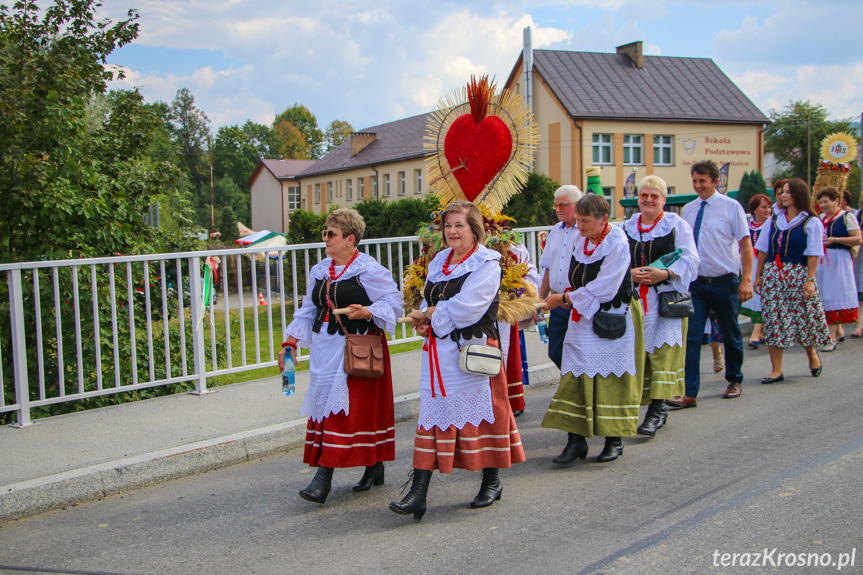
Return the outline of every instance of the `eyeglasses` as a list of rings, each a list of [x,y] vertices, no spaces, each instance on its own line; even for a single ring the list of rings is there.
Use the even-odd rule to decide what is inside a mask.
[[[563,209],[569,206],[573,205],[573,203],[556,203],[552,205],[555,210],[559,209]]]
[[[322,233],[322,239],[324,240],[331,239],[338,236],[339,232],[334,231],[330,230],[323,230]]]

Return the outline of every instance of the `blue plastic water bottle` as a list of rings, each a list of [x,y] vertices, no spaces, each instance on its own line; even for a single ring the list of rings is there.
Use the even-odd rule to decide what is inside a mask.
[[[544,314],[540,313],[538,315],[538,321],[537,323],[540,339],[543,344],[548,344],[548,339],[546,330],[547,328],[547,323],[545,319]]]
[[[292,349],[286,346],[285,351],[286,351],[284,359],[284,369],[282,372],[282,390],[285,396],[292,396],[295,392],[295,364],[292,353]]]

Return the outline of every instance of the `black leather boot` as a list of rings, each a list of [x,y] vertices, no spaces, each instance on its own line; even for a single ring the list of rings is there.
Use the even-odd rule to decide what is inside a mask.
[[[315,476],[308,486],[299,492],[300,497],[308,501],[320,504],[324,504],[331,488],[332,477],[334,468],[319,466]]]
[[[476,496],[470,503],[470,508],[481,508],[490,506],[496,501],[502,499],[502,485],[499,479],[499,469],[495,468],[485,468],[482,472],[482,480],[480,490]]]
[[[659,422],[657,426],[657,430],[662,428],[665,424],[667,420],[668,416],[668,411],[667,406],[663,400],[660,405],[661,409],[660,410],[659,418]]]
[[[364,473],[359,482],[352,487],[353,492],[359,492],[368,490],[373,486],[380,486],[384,484],[384,474],[385,468],[383,462],[379,462],[372,466],[366,466]]]
[[[637,434],[653,437],[659,428],[661,406],[664,405],[664,400],[656,399],[651,401],[642,423],[637,429]]]
[[[393,512],[404,515],[413,514],[414,520],[420,522],[426,511],[426,501],[430,480],[432,475],[432,471],[428,470],[415,469],[411,473],[412,483],[411,488],[407,495],[399,502],[391,502],[389,507]]]
[[[553,462],[559,464],[570,464],[577,459],[585,459],[588,452],[588,446],[584,436],[573,433],[568,433],[568,441],[561,454],[553,459]]]
[[[623,449],[623,441],[621,437],[606,437],[605,445],[601,453],[597,458],[597,462],[608,462],[616,460],[622,453]]]

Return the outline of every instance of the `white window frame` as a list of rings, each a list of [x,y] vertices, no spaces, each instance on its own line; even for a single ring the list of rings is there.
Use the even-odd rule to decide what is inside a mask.
[[[372,199],[378,199],[378,178],[377,176],[373,176],[371,180],[372,184]]]
[[[417,194],[422,194],[422,170],[418,168],[415,172],[415,185],[416,183],[415,192]]]
[[[594,133],[592,136],[592,153],[593,165],[612,165],[614,160],[613,155],[613,134],[608,134]],[[607,159],[603,159],[605,154],[603,152],[607,152]]]
[[[287,191],[287,208],[289,212],[297,210],[301,208],[301,201],[300,186],[288,186]]]
[[[398,195],[403,197],[406,193],[406,174],[403,170],[402,172],[398,172],[399,180],[399,190]]]
[[[361,201],[365,199],[364,196],[364,178],[360,177],[358,179],[357,177],[358,187],[357,191],[358,193],[358,200],[356,201]]]
[[[653,150],[654,166],[674,166],[674,140],[672,135],[654,135]],[[662,161],[663,152],[667,152],[668,158],[668,163]]]
[[[388,173],[384,175],[384,191],[385,197],[389,198],[391,194],[390,178],[390,174]]]
[[[327,182],[327,202],[329,203],[333,202],[333,184],[330,180],[330,182]]]
[[[639,166],[644,164],[643,142],[644,140],[643,135],[633,134],[625,134],[623,137],[623,165],[628,166]]]
[[[353,201],[353,187],[351,178],[346,180],[347,196],[347,201]]]

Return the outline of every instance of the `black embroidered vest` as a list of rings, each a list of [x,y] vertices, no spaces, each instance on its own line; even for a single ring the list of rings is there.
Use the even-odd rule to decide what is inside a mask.
[[[675,251],[676,231],[674,227],[671,232],[665,236],[657,237],[646,242],[633,238],[627,233],[629,244],[631,260],[631,267],[648,266],[662,256]],[[669,283],[667,279],[656,283],[657,286]]]
[[[497,327],[497,319],[499,304],[498,294],[479,321],[470,326],[455,329],[448,335],[455,343],[460,343],[460,339],[464,340],[481,337],[484,333],[488,338],[500,339]],[[424,288],[424,298],[431,306],[435,306],[441,301],[449,300],[461,291],[463,284],[471,274],[469,273],[454,279],[437,282],[438,283],[427,281]],[[434,334],[440,338],[447,337]]]
[[[569,273],[569,282],[573,292],[593,281],[598,275],[605,257],[589,264],[585,264],[578,262],[576,258],[572,256]],[[628,271],[620,285],[617,293],[613,299],[600,305],[601,310],[605,311],[625,305],[628,305],[631,298],[629,273]]]
[[[331,283],[329,298],[334,309],[345,308],[352,304],[367,306],[372,304],[357,275],[349,279]],[[312,328],[315,333],[319,333],[327,313],[333,309],[328,306],[326,294],[327,279],[318,279],[315,284],[312,294],[312,300],[316,308],[315,320]],[[340,319],[346,330],[351,334],[373,332],[376,328],[372,318],[360,320],[351,320],[344,314]],[[331,315],[327,330],[331,335],[338,333],[344,335],[343,331],[335,317]]]

